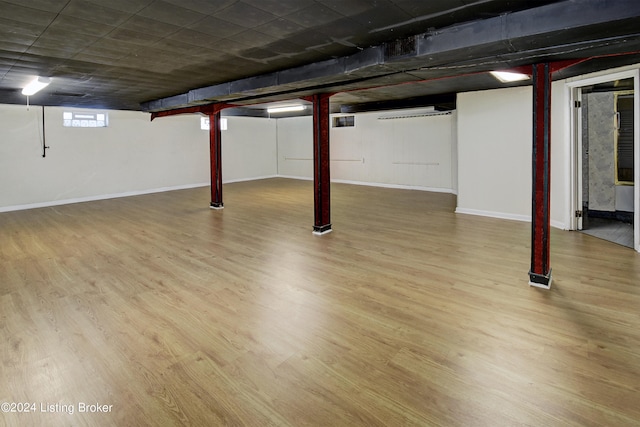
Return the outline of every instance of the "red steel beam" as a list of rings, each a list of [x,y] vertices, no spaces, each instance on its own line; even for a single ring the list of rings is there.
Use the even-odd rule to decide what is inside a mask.
[[[214,109],[209,115],[210,165],[211,187],[211,200],[210,207],[213,209],[223,209],[222,188],[222,140],[220,120],[221,118],[221,108],[219,109]]]
[[[314,220],[313,233],[319,235],[331,232],[330,207],[330,146],[329,142],[330,126],[330,105],[329,98],[334,94],[330,93],[322,93],[303,98],[313,103],[313,129],[314,183]]]
[[[208,116],[224,109],[234,107],[235,105],[223,103],[213,103],[211,104],[201,105],[181,108],[163,111],[155,112],[151,112],[151,122],[156,118],[178,115],[183,114],[197,114],[195,113],[203,114]]]
[[[210,207],[213,209],[223,209],[222,188],[222,139],[220,126],[221,110],[234,106],[230,104],[218,103],[201,105],[151,113],[151,121],[158,117],[164,117],[182,114],[203,114],[209,116],[210,127],[209,131],[210,159],[211,195],[211,200]]]
[[[191,114],[198,113],[208,115],[214,104],[207,104],[209,105],[188,107],[170,110],[165,111],[153,112],[151,114],[151,122],[156,118],[164,117],[182,114]]]
[[[549,289],[551,284],[550,253],[550,165],[551,157],[550,153],[551,117],[551,81],[552,65],[547,63],[533,65],[533,144],[532,167],[532,227],[531,254],[530,285]]]

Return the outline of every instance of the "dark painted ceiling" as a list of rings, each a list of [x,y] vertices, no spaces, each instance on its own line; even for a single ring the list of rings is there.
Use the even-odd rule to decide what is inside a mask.
[[[583,61],[556,74],[560,78],[640,61],[640,1],[631,0],[177,0],[0,0],[0,103],[24,104],[21,88],[36,76],[52,77],[52,85],[30,98],[32,104],[153,111],[158,111],[217,102],[249,105],[293,99],[322,91],[337,92],[332,98],[333,109],[352,110],[449,102],[453,93],[503,86],[486,71],[522,66],[543,61],[579,60]]]

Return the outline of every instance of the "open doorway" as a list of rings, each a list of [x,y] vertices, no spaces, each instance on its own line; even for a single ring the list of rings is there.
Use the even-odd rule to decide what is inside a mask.
[[[574,86],[572,94],[574,107],[575,187],[575,219],[574,228],[588,234],[620,244],[640,251],[638,216],[638,152],[638,102],[636,98],[637,80],[637,72],[623,73],[617,78],[602,77]]]
[[[633,201],[634,169],[633,145],[634,125],[634,101],[633,78],[629,78],[587,86],[581,88],[580,110],[582,126],[582,214],[582,232],[632,248],[634,247],[634,205]]]

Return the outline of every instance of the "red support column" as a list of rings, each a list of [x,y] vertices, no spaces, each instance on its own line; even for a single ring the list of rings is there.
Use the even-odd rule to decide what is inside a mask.
[[[329,99],[332,94],[316,94],[308,98],[313,102],[313,145],[314,167],[314,222],[313,233],[319,235],[331,232],[330,209],[330,159],[329,148],[330,114]]]
[[[210,145],[210,163],[211,185],[211,202],[210,207],[213,209],[223,209],[222,194],[222,142],[220,122],[222,109],[233,107],[233,104],[217,103],[204,105],[187,107],[151,113],[152,122],[155,118],[184,114],[191,114],[196,113],[205,114],[209,117],[210,127],[209,133]]]
[[[210,127],[209,131],[210,147],[210,162],[211,184],[211,202],[210,207],[213,209],[223,209],[222,188],[222,140],[220,124],[221,113],[220,112],[222,108],[213,108],[209,115],[209,119]]]
[[[549,289],[552,278],[551,274],[549,249],[550,245],[550,144],[551,76],[551,68],[549,63],[533,65],[533,147],[532,170],[532,230],[531,253],[531,269],[529,273],[530,285]]]

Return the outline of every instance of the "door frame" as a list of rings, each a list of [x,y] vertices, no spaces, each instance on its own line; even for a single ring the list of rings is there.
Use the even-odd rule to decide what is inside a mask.
[[[575,212],[582,208],[582,128],[581,109],[574,107],[576,102],[581,100],[582,87],[618,80],[632,78],[634,79],[634,249],[640,253],[640,69],[634,68],[624,71],[613,72],[606,74],[602,74],[592,77],[581,78],[566,83],[565,88],[568,93],[569,123],[570,142],[569,165],[570,185],[571,193],[569,205],[569,225],[571,230],[578,230],[582,228],[582,219],[576,217]]]

